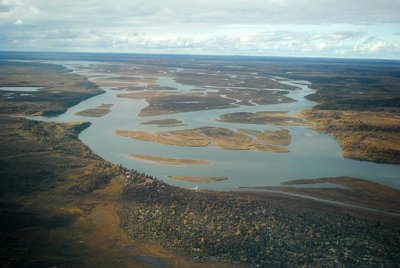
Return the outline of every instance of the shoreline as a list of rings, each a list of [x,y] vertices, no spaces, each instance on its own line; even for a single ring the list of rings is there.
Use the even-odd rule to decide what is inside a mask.
[[[178,176],[170,176],[168,177],[177,180],[191,182],[215,182],[220,181],[227,180],[230,178],[224,177],[196,177]]]
[[[290,144],[291,136],[288,130],[284,129],[276,131],[254,131],[243,129],[235,131],[226,128],[210,127],[202,127],[198,128],[173,131],[157,132],[153,133],[142,131],[116,130],[117,135],[142,141],[151,142],[167,145],[183,146],[190,147],[203,147],[214,146],[221,149],[232,150],[250,150],[274,153],[285,153],[289,152],[286,146]]]
[[[7,258],[7,263],[17,261],[24,264],[45,264],[50,267],[66,265],[87,266],[135,266],[151,265],[151,261],[169,266],[184,267],[228,267],[245,265],[266,267],[293,266],[329,266],[334,265],[391,266],[396,264],[398,243],[399,229],[397,217],[349,207],[344,207],[281,194],[252,192],[193,191],[180,187],[175,187],[137,170],[131,170],[104,160],[77,138],[86,124],[69,124],[49,123],[9,117],[0,117],[3,126],[0,130],[3,153],[0,157],[5,169],[1,171],[2,193],[6,194],[0,201],[2,205],[0,211],[8,229],[1,229],[2,235],[12,242],[2,244],[7,254],[0,258]]]
[[[255,221],[254,226],[265,221],[265,217],[275,220],[267,222],[274,234],[280,236],[286,233],[286,229],[276,229],[272,222],[277,221],[281,227],[295,224],[299,228],[303,226],[299,220],[302,213],[306,213],[308,219],[319,227],[333,212],[336,218],[329,218],[330,223],[340,220],[351,219],[350,224],[368,224],[358,219],[364,218],[363,212],[354,208],[348,208],[347,213],[354,215],[349,218],[344,216],[342,209],[336,205],[290,197],[280,194],[256,193],[258,192],[235,193],[211,191],[194,191],[169,185],[148,175],[117,166],[101,159],[80,141],[76,140],[78,146],[76,152],[80,151],[81,146],[89,151],[83,154],[98,159],[99,164],[88,166],[90,172],[79,173],[78,177],[72,176],[66,182],[60,182],[60,193],[67,191],[72,199],[66,202],[74,202],[78,197],[80,210],[86,211],[91,206],[90,213],[68,229],[72,231],[76,228],[87,228],[95,224],[92,228],[108,236],[100,236],[91,232],[87,234],[82,233],[86,238],[85,245],[91,248],[104,243],[108,244],[107,248],[112,247],[115,253],[115,247],[108,241],[116,232],[120,232],[121,225],[105,221],[116,219],[112,214],[117,210],[125,231],[133,240],[126,242],[121,241],[118,248],[133,244],[138,249],[129,254],[142,256],[148,250],[152,249],[152,256],[168,263],[177,263],[182,267],[190,267],[195,264],[204,267],[211,264],[199,264],[199,262],[208,261],[212,259],[214,247],[223,248],[228,246],[229,258],[223,257],[226,263],[214,264],[221,266],[234,264],[239,261],[244,264],[249,263],[248,257],[258,252],[248,252],[239,259],[237,253],[231,245],[236,244],[236,239],[244,239],[244,233],[263,233],[266,229],[260,227],[249,230],[234,219],[238,216],[247,222]],[[26,120],[29,128],[24,131],[33,131],[34,135],[40,135],[36,128],[50,131],[67,125]],[[202,233],[191,227],[202,226],[209,226],[213,222],[217,222],[219,226],[230,226],[215,233],[213,228],[207,232],[208,238],[202,242]],[[188,241],[175,242],[176,238],[174,233],[170,233],[170,228],[176,228],[174,224],[179,224],[182,234],[186,235],[195,232],[195,238],[187,236]],[[226,235],[224,244],[217,244],[213,247],[204,247],[202,243],[208,243],[218,239],[219,235]],[[106,254],[107,261],[89,255],[90,263],[112,263],[113,258],[120,255],[108,258]],[[265,265],[272,264],[272,260],[257,256],[257,263]],[[165,223],[164,227],[159,225],[156,218],[162,215]],[[196,245],[196,251],[191,251],[186,242]],[[72,203],[68,203],[68,211],[77,211]],[[165,250],[157,249],[157,244],[151,247],[152,243],[160,243]],[[194,262],[193,264],[175,255],[184,256]],[[83,128],[70,125],[75,131],[80,132]],[[126,259],[122,257],[121,261],[138,261],[143,259]],[[55,135],[49,135],[47,142],[52,143]],[[147,230],[154,230],[162,237],[155,236]],[[143,248],[134,241],[141,241],[146,243]],[[156,217],[152,221],[153,214],[157,209]],[[171,250],[174,255],[167,253],[165,249]],[[113,177],[103,176],[103,171]],[[326,235],[322,229],[318,229],[319,233]],[[218,208],[219,214],[211,213]],[[389,222],[391,218],[390,215],[385,215]],[[274,249],[283,247],[276,244]],[[71,147],[67,141],[64,146]],[[58,124],[58,128],[49,127]],[[48,192],[51,197],[55,192]],[[267,240],[270,246],[273,241]],[[203,204],[198,208],[195,204]],[[290,241],[290,235],[285,240]],[[12,120],[25,120],[16,118]],[[58,136],[62,141],[63,136]],[[55,205],[60,204],[60,199]],[[64,187],[65,183],[70,186]],[[193,226],[188,224],[192,221]],[[159,253],[154,254],[154,250]],[[145,251],[136,251],[140,249]]]
[[[185,159],[171,158],[156,156],[145,155],[133,154],[128,154],[129,157],[145,161],[153,162],[168,165],[206,165],[210,163],[210,162],[205,160],[191,159]]]

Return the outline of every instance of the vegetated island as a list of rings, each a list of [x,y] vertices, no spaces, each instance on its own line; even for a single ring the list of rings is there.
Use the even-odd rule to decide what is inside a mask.
[[[277,190],[306,195],[336,201],[378,209],[400,213],[400,190],[374,182],[352,177],[328,177],[324,178],[309,179],[297,180],[293,180],[282,183],[282,186],[240,187],[243,188],[249,188],[262,189]],[[339,188],[322,187],[312,187],[313,184],[323,184],[325,183],[332,183],[344,186]],[[308,189],[307,185],[311,185]],[[295,186],[302,186],[300,187],[293,187]]]
[[[129,154],[129,157],[138,159],[146,161],[155,162],[160,164],[175,165],[202,165],[209,164],[209,161],[204,160],[190,159],[184,159],[170,158],[155,156],[145,155],[133,154]]]
[[[151,116],[196,111],[237,107],[241,105],[248,106],[253,106],[257,104],[267,104],[286,103],[296,101],[286,95],[289,91],[265,90],[261,89],[235,88],[232,87],[228,89],[221,88],[216,92],[203,92],[199,89],[191,93],[182,93],[175,91],[145,91],[119,94],[116,96],[124,98],[144,99],[150,104],[140,111],[139,116]]]
[[[181,120],[175,119],[162,119],[158,120],[153,120],[140,123],[143,125],[156,125],[159,127],[166,127],[181,126],[185,125]]]
[[[197,177],[179,176],[170,176],[168,177],[177,180],[191,182],[213,182],[227,180],[230,178],[224,177]]]
[[[226,128],[208,127],[204,127],[194,129],[171,131],[150,133],[142,131],[134,131],[116,130],[117,134],[123,136],[143,141],[154,142],[162,144],[170,145],[194,147],[205,147],[211,145],[211,144],[223,149],[236,150],[254,150],[267,152],[282,153],[288,152],[288,149],[284,145],[288,145],[291,136],[287,130],[256,132],[251,130],[245,134],[243,129],[238,132]],[[250,136],[246,135],[251,132]]]
[[[159,91],[142,91],[144,92],[118,94],[117,96],[123,98],[144,99],[150,104],[140,111],[139,116],[152,116],[185,112],[213,109],[219,109],[236,107],[233,100],[225,98],[215,95],[205,94],[201,92],[186,93]]]
[[[282,111],[261,111],[259,112],[238,112],[221,115],[217,120],[218,121],[231,123],[250,124],[266,124],[279,125],[294,126],[305,125],[306,121],[298,117],[290,116],[289,117],[288,112]]]
[[[82,111],[75,113],[76,115],[90,117],[101,117],[107,114],[111,111],[110,108],[114,105],[112,104],[102,104],[96,107],[97,108],[86,109]]]

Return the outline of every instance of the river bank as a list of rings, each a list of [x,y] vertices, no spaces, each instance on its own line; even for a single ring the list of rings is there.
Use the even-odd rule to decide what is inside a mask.
[[[115,266],[124,267],[169,266],[173,267],[238,266],[394,266],[398,263],[399,234],[398,215],[362,210],[354,206],[347,206],[274,193],[240,192],[227,192],[227,188],[237,190],[237,185],[258,186],[262,183],[278,184],[287,176],[299,178],[334,172],[340,167],[348,174],[355,170],[378,181],[395,181],[396,167],[348,160],[331,155],[339,145],[325,146],[327,141],[332,141],[329,136],[316,133],[301,126],[288,126],[288,131],[271,129],[284,138],[283,144],[290,142],[290,153],[269,155],[264,152],[239,152],[232,157],[223,150],[211,147],[204,150],[188,151],[164,145],[155,146],[115,135],[115,129],[127,126],[133,128],[141,126],[153,131],[159,127],[141,125],[146,119],[135,116],[148,104],[139,100],[118,98],[119,91],[104,87],[105,93],[84,101],[72,107],[59,117],[37,117],[47,121],[63,121],[67,123],[40,122],[13,117],[0,117],[1,152],[0,156],[1,188],[0,213],[5,220],[1,224],[2,250],[1,263],[7,266],[47,266],[106,267]],[[128,158],[129,153],[158,155],[164,150],[170,154],[187,159],[211,159],[209,174],[200,167],[162,169],[158,165]],[[227,129],[246,129],[246,126],[214,121],[219,116],[234,111],[227,109],[180,113],[179,120],[192,125],[219,125]],[[285,81],[290,84],[296,84],[302,90],[288,89],[288,95],[299,99],[298,103],[274,104],[270,106],[242,106],[239,110],[253,112],[255,108],[264,110],[268,107],[271,111],[291,105],[291,114],[310,105],[303,97],[311,90],[305,83]],[[225,191],[190,190],[169,184],[166,175],[195,178],[227,178],[227,172],[230,180],[203,183],[211,188]],[[75,112],[104,103],[115,103],[109,114],[97,118],[76,116]],[[374,204],[384,204],[385,195],[381,193],[373,200]],[[179,185],[190,188],[201,183],[179,181]],[[256,125],[251,133],[258,135],[266,127]],[[285,175],[274,181],[265,177],[266,169],[271,177]],[[77,120],[90,119],[90,124],[70,123]],[[367,187],[373,196],[375,187]],[[249,170],[256,179],[249,178]],[[381,172],[380,177],[372,177]],[[112,160],[114,164],[103,159]]]

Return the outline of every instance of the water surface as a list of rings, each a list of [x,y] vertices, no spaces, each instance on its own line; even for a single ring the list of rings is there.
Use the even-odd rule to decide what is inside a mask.
[[[78,137],[96,153],[105,159],[118,164],[150,174],[171,184],[189,188],[197,186],[199,189],[236,190],[241,186],[275,186],[285,181],[296,179],[306,179],[331,176],[353,176],[385,184],[393,187],[400,188],[400,166],[359,161],[343,158],[340,154],[340,147],[338,143],[332,136],[320,133],[303,126],[284,126],[224,123],[215,121],[222,114],[234,112],[277,111],[288,111],[292,115],[317,104],[305,99],[305,96],[314,92],[307,81],[296,81],[279,78],[280,82],[289,85],[296,86],[299,90],[291,90],[287,96],[296,100],[296,102],[267,105],[242,106],[233,108],[199,111],[148,117],[138,117],[139,112],[148,104],[143,100],[137,100],[117,97],[122,91],[117,91],[107,87],[102,87],[105,93],[86,100],[71,108],[65,113],[56,117],[34,117],[41,120],[62,122],[81,121],[90,121],[93,125],[82,132]],[[275,130],[283,128],[289,129],[292,136],[292,142],[288,147],[289,153],[272,153],[252,151],[226,150],[210,147],[186,147],[166,145],[135,140],[127,137],[117,136],[116,129],[126,130],[163,131],[196,128],[205,126],[222,127],[232,129],[244,128],[258,130]],[[128,157],[128,154],[141,154],[172,158],[201,159],[211,161],[209,165],[178,166],[158,164]],[[190,85],[183,85],[178,83],[170,77],[160,76],[157,82],[159,86],[173,87],[178,92],[198,91],[215,93],[215,89],[206,87],[202,88]],[[76,116],[75,113],[89,108],[96,107],[103,103],[113,104],[110,113],[100,118]],[[160,128],[152,125],[140,125],[143,121],[173,118],[183,121],[186,126],[164,127]],[[217,177],[229,177],[225,181],[198,183],[178,181],[167,176]],[[95,63],[72,63],[63,62],[65,66],[90,78],[98,78],[102,73],[81,69],[86,66],[91,66]],[[109,77],[114,74],[104,73],[102,77]],[[80,65],[79,69],[73,68]]]

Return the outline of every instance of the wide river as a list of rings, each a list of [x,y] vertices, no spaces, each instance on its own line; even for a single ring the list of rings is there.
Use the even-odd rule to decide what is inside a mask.
[[[281,83],[298,86],[299,90],[290,91],[289,96],[297,102],[268,105],[243,106],[238,108],[220,109],[181,113],[169,115],[146,117],[139,117],[137,113],[148,104],[143,100],[137,100],[117,97],[117,94],[124,92],[102,87],[105,93],[86,100],[71,108],[64,114],[54,117],[31,117],[34,119],[59,122],[89,121],[93,124],[78,137],[96,153],[107,160],[154,176],[171,184],[189,188],[196,186],[200,189],[231,190],[238,190],[238,186],[275,186],[285,181],[296,179],[306,179],[331,176],[352,176],[365,179],[400,188],[400,166],[352,160],[344,158],[340,155],[340,147],[338,143],[332,136],[320,133],[303,126],[295,126],[283,127],[290,130],[292,141],[289,147],[290,153],[273,153],[250,151],[227,150],[210,147],[186,147],[166,145],[140,141],[116,135],[116,129],[129,130],[158,131],[185,129],[207,126],[223,127],[233,129],[243,128],[261,130],[272,130],[281,129],[281,126],[225,123],[214,121],[220,115],[232,112],[243,111],[253,112],[258,111],[288,111],[293,114],[314,106],[314,102],[308,101],[303,97],[315,91],[308,87],[308,81],[293,81],[280,79]],[[211,164],[206,165],[198,165],[182,166],[164,165],[131,158],[127,154],[138,154],[177,158],[210,160]],[[102,74],[83,70],[81,66],[88,66],[96,63],[74,62],[52,62],[61,64],[90,79],[116,76],[109,73]],[[94,108],[102,103],[113,104],[110,113],[103,117],[98,118],[78,116],[74,113],[90,108]],[[176,127],[160,127],[140,124],[141,122],[166,118],[175,118],[183,121],[187,125]],[[198,183],[178,181],[167,176],[215,177],[228,177],[228,180],[208,183]],[[177,83],[169,77],[159,77],[158,85],[174,87],[178,91],[185,91],[196,90],[196,87]]]

